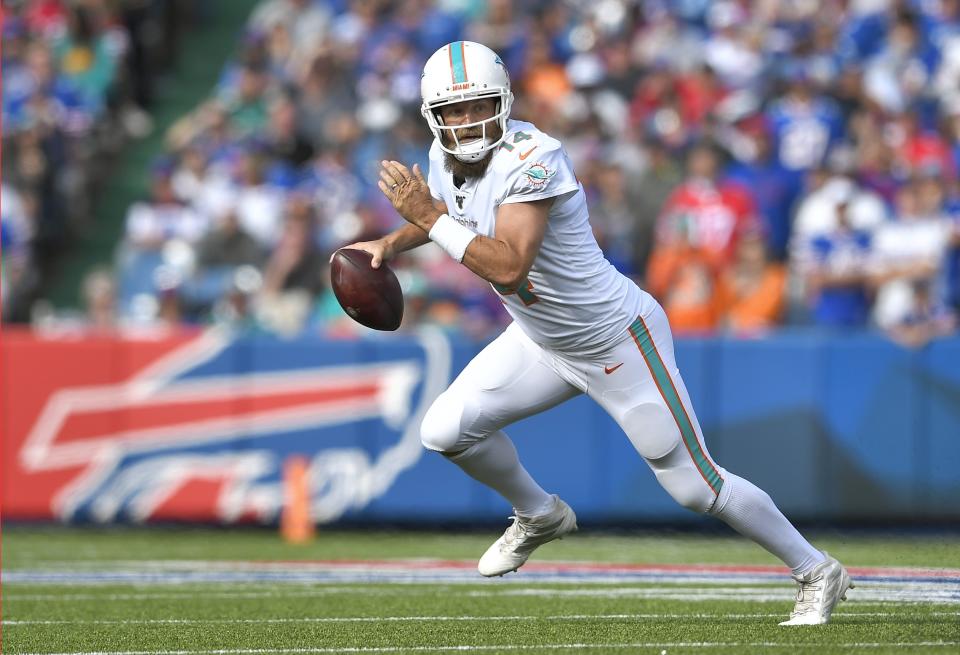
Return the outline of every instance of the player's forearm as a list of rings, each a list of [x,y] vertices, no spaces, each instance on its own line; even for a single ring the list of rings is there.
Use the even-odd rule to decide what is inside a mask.
[[[465,226],[445,215],[439,217],[428,235],[456,260],[462,263],[477,275],[499,287],[516,289],[525,284],[527,276],[537,256],[547,227],[550,208],[554,201],[553,197],[540,200],[504,204],[497,210],[495,232],[491,237],[476,234]]]
[[[392,254],[397,254],[422,246],[430,241],[428,234],[418,227],[412,224],[408,223],[383,238],[388,246]]]
[[[529,268],[529,264],[524,264],[523,259],[504,241],[477,234],[448,216],[442,214],[435,218],[431,217],[424,220],[422,230],[429,224],[428,238],[436,243],[448,254],[483,279],[500,286],[514,288],[522,282]]]
[[[499,240],[482,236],[478,236],[471,241],[466,250],[462,263],[473,272],[487,281],[502,287],[513,289],[521,285],[526,277],[529,267],[524,265],[519,255],[511,250],[507,244]]]

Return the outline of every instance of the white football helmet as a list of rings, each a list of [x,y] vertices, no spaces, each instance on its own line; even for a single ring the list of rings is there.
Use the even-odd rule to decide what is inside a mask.
[[[421,112],[442,149],[462,161],[470,163],[480,161],[488,151],[498,146],[502,141],[507,130],[506,125],[513,99],[508,72],[499,56],[492,50],[481,44],[468,41],[456,41],[440,48],[426,62],[421,80],[421,93],[423,101]],[[497,113],[491,119],[455,126],[445,126],[438,111],[440,107],[470,99],[485,97],[498,98]],[[482,125],[482,137],[465,143],[460,143],[456,131]],[[488,125],[494,121],[500,126],[501,136],[495,140],[487,135]],[[454,148],[447,147],[442,136],[446,129]]]

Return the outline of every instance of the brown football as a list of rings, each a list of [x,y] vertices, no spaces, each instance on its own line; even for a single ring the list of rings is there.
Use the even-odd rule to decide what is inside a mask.
[[[402,320],[404,305],[403,297],[399,281],[391,269],[384,263],[377,269],[372,268],[370,264],[372,256],[365,251],[343,248],[334,253],[331,264],[331,284],[336,297],[343,310],[352,318],[361,324],[374,329],[388,331],[397,330]]]

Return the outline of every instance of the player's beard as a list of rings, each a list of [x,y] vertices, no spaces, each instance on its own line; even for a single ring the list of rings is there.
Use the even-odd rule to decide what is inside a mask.
[[[497,149],[492,147],[482,159],[476,162],[463,162],[450,153],[444,151],[444,169],[455,177],[464,178],[479,178],[484,175]],[[472,137],[482,138],[482,129],[465,131],[467,132],[456,135],[461,142]],[[499,125],[494,124],[488,128],[488,135],[494,142],[501,137],[502,132]],[[453,140],[446,131],[443,131],[441,137],[445,146],[449,148],[454,147]]]

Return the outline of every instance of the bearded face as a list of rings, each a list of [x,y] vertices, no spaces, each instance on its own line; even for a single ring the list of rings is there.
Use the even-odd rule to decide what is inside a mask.
[[[466,146],[480,139],[496,142],[503,134],[496,120],[491,120],[496,115],[498,103],[494,98],[479,98],[444,106],[438,109],[440,121],[443,125],[451,128],[459,124],[469,125],[475,123],[485,122],[460,129],[441,130],[440,137],[444,146],[451,149]],[[456,155],[444,152],[445,169],[456,177],[465,178],[477,178],[484,174],[496,149],[491,149],[481,159],[471,162],[460,160]]]
[[[444,167],[446,171],[459,178],[478,178],[484,175],[497,149],[492,149],[486,153],[482,159],[476,162],[465,162],[460,160],[453,154],[444,151]],[[465,129],[466,134],[462,135],[458,132],[457,137],[461,143],[468,142],[476,138],[483,138],[481,132],[483,128],[479,127]],[[500,138],[502,132],[496,124],[492,122],[488,124],[487,137],[495,140]],[[444,133],[443,138],[444,145],[451,148],[455,146],[451,135]]]

